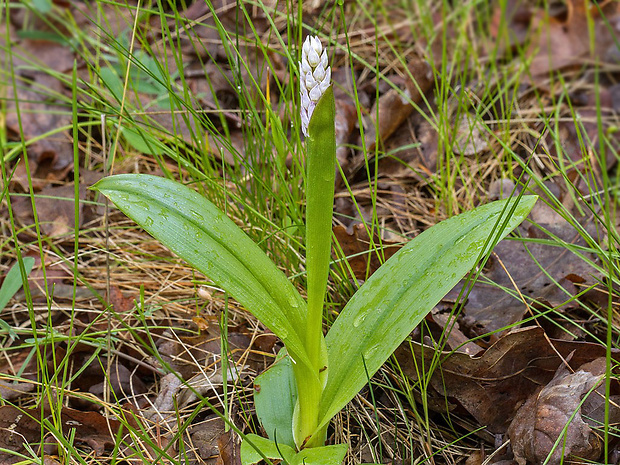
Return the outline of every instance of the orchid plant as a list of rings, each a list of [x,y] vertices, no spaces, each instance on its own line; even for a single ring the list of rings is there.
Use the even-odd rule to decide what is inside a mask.
[[[497,201],[439,223],[413,239],[380,267],[358,290],[341,312],[325,336],[323,332],[323,311],[330,264],[335,168],[335,108],[328,57],[318,37],[308,37],[303,44],[299,72],[301,101],[300,118],[306,145],[306,245],[307,301],[303,298],[287,278],[255,243],[219,209],[192,189],[171,180],[141,174],[123,174],[102,179],[94,187],[162,243],[225,290],[282,340],[284,346],[274,364],[254,381],[256,412],[268,438],[247,434],[241,448],[242,461],[245,465],[257,463],[266,457],[292,464],[340,464],[346,453],[346,445],[325,445],[329,421],[353,398],[414,328],[448,291],[500,240],[525,218],[537,199],[533,196]]]

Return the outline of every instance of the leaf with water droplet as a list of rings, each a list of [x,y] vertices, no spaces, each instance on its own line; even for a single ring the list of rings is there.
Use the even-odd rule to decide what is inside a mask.
[[[94,187],[104,194],[124,212],[175,253],[212,279],[217,285],[224,289],[284,341],[290,353],[298,362],[310,365],[299,331],[305,326],[305,302],[288,279],[249,237],[213,204],[188,187],[170,180],[153,176],[124,174],[101,179]],[[155,216],[150,216],[150,208],[159,213]],[[202,252],[197,254],[197,244]]]
[[[372,376],[405,338],[436,304],[476,263],[488,238],[498,241],[507,234],[526,217],[537,198],[530,195],[518,201],[514,199],[494,202],[440,223],[422,233],[394,255],[369,278],[349,301],[332,326],[326,337],[330,370],[320,407],[321,425],[325,425],[366,383],[368,375]]]

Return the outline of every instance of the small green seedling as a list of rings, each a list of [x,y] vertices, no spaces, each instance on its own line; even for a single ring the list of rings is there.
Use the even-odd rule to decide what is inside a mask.
[[[4,309],[9,301],[22,287],[22,276],[19,267],[19,262],[18,264],[13,265],[5,277],[1,287],[0,285],[0,314]],[[23,262],[26,276],[28,276],[32,270],[35,262],[34,258],[30,257],[24,257]],[[0,319],[0,329],[9,334],[12,339],[16,339],[16,335],[13,330],[5,321]]]
[[[342,310],[327,334],[323,335],[323,311],[330,261],[335,165],[335,107],[327,56],[318,38],[309,37],[303,45],[300,67],[301,107],[301,127],[307,143],[306,240],[307,300],[303,299],[287,278],[255,243],[220,210],[192,189],[173,181],[147,175],[123,174],[102,179],[94,187],[162,243],[225,290],[282,340],[285,346],[272,367],[256,379],[255,409],[269,439],[250,434],[241,446],[242,464],[257,464],[264,456],[291,464],[341,464],[346,452],[346,445],[325,446],[327,428],[331,420],[357,393],[428,313],[492,248],[527,216],[536,201],[535,195],[490,203],[442,222],[420,234],[390,258],[365,282]]]

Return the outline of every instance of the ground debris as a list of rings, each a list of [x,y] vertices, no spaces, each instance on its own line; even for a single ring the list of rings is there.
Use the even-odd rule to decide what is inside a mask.
[[[31,408],[21,409],[10,405],[0,406],[0,445],[7,451],[28,455],[28,444],[36,453],[38,447],[42,447],[47,455],[54,455],[57,447],[55,438],[46,435],[44,444],[40,444],[41,438],[42,420],[47,424],[55,425],[54,414],[49,409]],[[66,407],[61,407],[60,412],[59,433],[66,437],[70,434],[75,434],[75,443],[86,445],[92,449],[96,455],[101,456],[107,448],[113,447],[115,443],[115,436],[121,427],[119,420],[107,419],[97,412],[84,412]],[[0,452],[0,463],[15,463],[22,460],[19,456],[6,452]],[[49,430],[49,426],[45,426],[45,430]]]
[[[419,343],[405,343],[397,350],[395,355],[405,374],[414,379],[420,379],[420,368],[432,366],[433,359],[439,358],[441,363],[431,376],[427,398],[430,406],[444,413],[447,405],[464,408],[481,425],[485,425],[491,433],[505,433],[520,406],[540,387],[549,383],[557,369],[571,356],[570,363],[574,366],[580,366],[605,355],[605,347],[597,344],[549,339],[540,327],[529,327],[515,330],[503,336],[487,349],[473,356],[464,353],[447,351],[438,353],[436,349]]]
[[[533,393],[517,412],[507,432],[516,461],[521,465],[546,462],[552,465],[559,464],[570,457],[578,457],[583,460],[599,460],[602,452],[602,443],[600,435],[591,428],[593,421],[602,426],[603,417],[586,420],[586,415],[593,413],[586,410],[592,402],[604,403],[604,384],[602,384],[605,371],[605,358],[600,358],[581,366],[576,372],[571,372],[564,366],[560,367],[552,380],[545,386]],[[614,404],[612,399],[610,423],[615,423],[620,417],[620,408]],[[581,403],[585,395],[590,402]]]

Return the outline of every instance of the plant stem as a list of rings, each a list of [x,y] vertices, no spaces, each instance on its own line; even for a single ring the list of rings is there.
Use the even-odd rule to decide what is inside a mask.
[[[324,445],[324,432],[317,435],[319,402],[327,377],[327,356],[322,329],[324,303],[330,264],[332,221],[335,175],[335,135],[334,122],[335,108],[332,88],[329,87],[318,103],[308,129],[307,146],[306,209],[306,258],[308,310],[304,342],[313,370],[312,374],[297,373],[306,368],[300,366],[296,371],[299,397],[299,405],[296,442],[299,447],[311,447]]]

